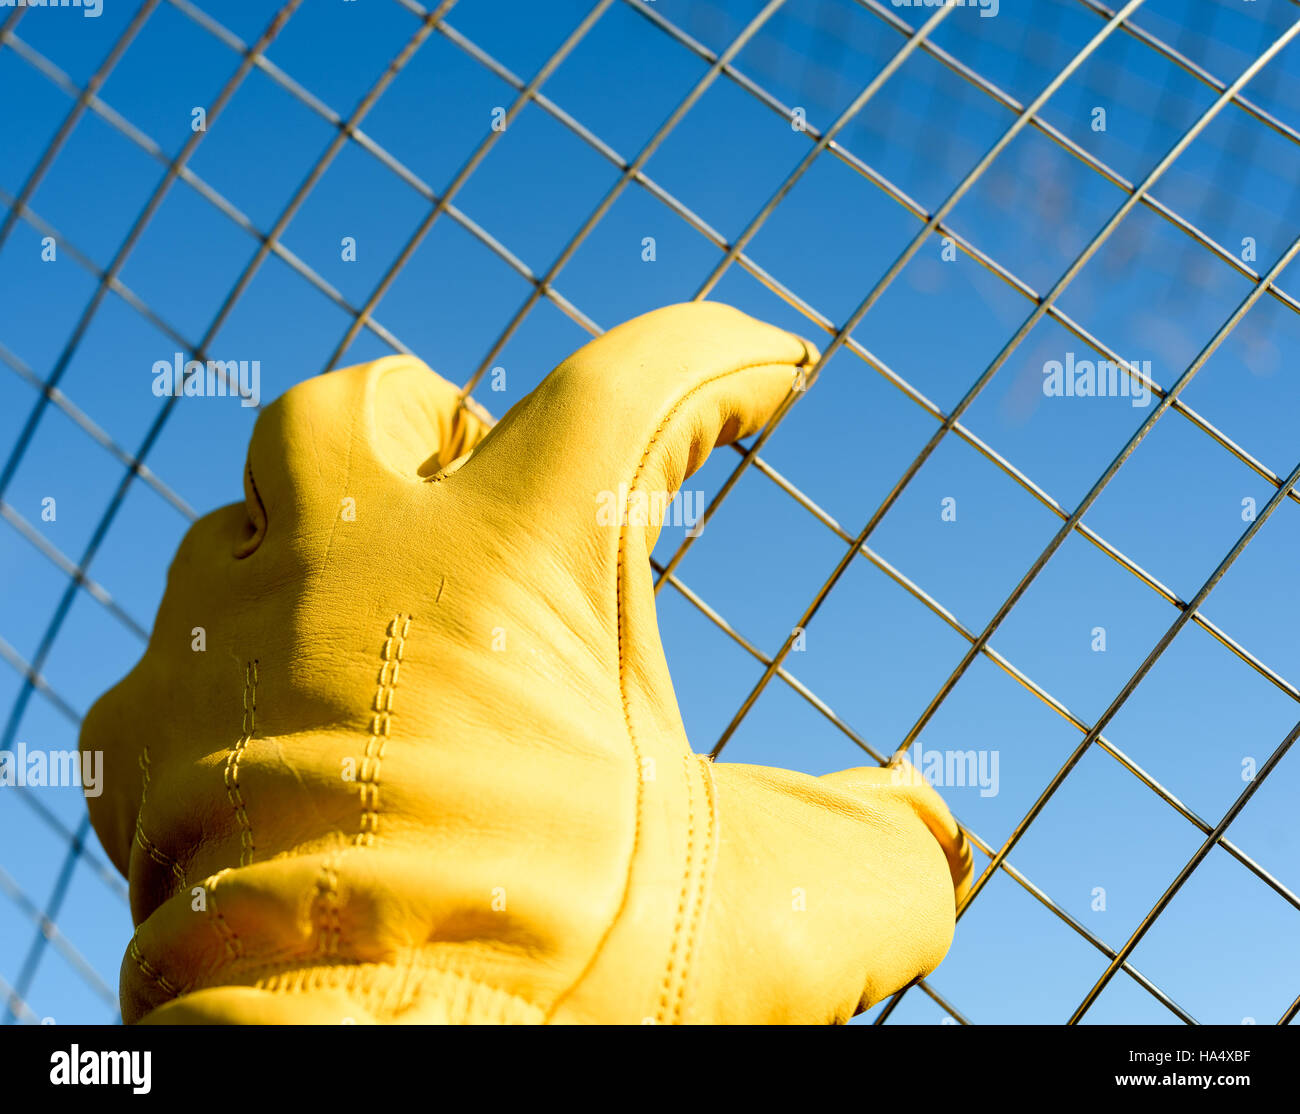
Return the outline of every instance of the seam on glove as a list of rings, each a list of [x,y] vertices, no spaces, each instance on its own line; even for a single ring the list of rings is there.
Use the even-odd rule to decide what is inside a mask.
[[[128,947],[128,953],[136,964],[141,973],[157,985],[170,998],[174,998],[183,993],[183,988],[179,988],[173,984],[145,958],[138,944],[138,928],[133,934]]]
[[[222,877],[230,872],[230,868],[225,868],[203,880],[202,884],[206,892],[206,906],[209,916],[209,921],[222,941],[228,956],[232,961],[238,959],[242,953],[242,947],[236,934],[219,910],[216,900],[216,889]]]
[[[239,762],[255,731],[256,694],[258,679],[258,660],[254,659],[246,664],[243,694],[243,713],[241,723],[241,735],[229,753],[223,775],[228,799],[234,809],[240,832],[241,853],[239,862],[242,867],[251,864],[254,851],[251,822],[239,784]]]
[[[241,976],[253,975],[261,985],[261,979],[301,970],[304,966],[311,967],[313,959],[328,957],[332,960],[327,966],[342,968],[390,968],[400,972],[401,988],[398,997],[418,997],[421,976],[416,973],[427,968],[482,986],[522,1004],[541,1017],[544,1013],[542,1007],[515,992],[477,977],[462,974],[415,949],[407,958],[391,963],[368,962],[359,964],[341,954],[341,920],[338,889],[339,871],[342,859],[357,845],[351,844],[327,857],[323,863],[316,884],[316,892],[321,904],[321,913],[317,922],[318,944],[315,955],[292,955],[286,958],[241,968]],[[302,986],[261,986],[266,990],[301,990],[310,988]],[[405,987],[415,978],[417,987],[408,993]],[[386,993],[395,994],[391,987]]]
[[[249,987],[279,994],[307,994],[324,989],[342,989],[356,994],[368,1008],[373,1004],[377,1013],[395,1017],[409,1009],[423,998],[431,975],[454,982],[457,991],[451,995],[439,993],[441,986],[429,987],[430,1000],[447,1008],[451,1019],[463,1014],[462,1020],[474,1017],[474,1007],[486,1005],[475,997],[474,990],[488,991],[488,1015],[484,1020],[505,1022],[521,1020],[507,1006],[513,1005],[540,1023],[545,1019],[541,1006],[503,987],[463,973],[417,951],[393,963],[375,962],[356,963],[344,958],[328,965],[315,965],[301,957],[241,967],[240,976],[251,981],[230,982],[193,980],[177,987],[145,957],[138,944],[138,929],[128,944],[128,954],[142,974],[172,1001],[202,990]],[[385,972],[391,972],[395,978],[383,986],[374,985]],[[156,1009],[165,1003],[160,1002],[149,1008]]]
[[[150,780],[150,763],[149,750],[146,745],[139,756],[139,764],[142,774],[141,802],[137,814],[135,830],[135,839],[137,843],[154,862],[170,870],[182,889],[186,886],[185,871],[178,861],[165,854],[145,833],[143,827],[143,814],[147,799]]]
[[[633,869],[640,847],[644,799],[642,757],[632,724],[626,689],[626,665],[623,635],[624,612],[622,583],[625,564],[625,549],[628,527],[624,524],[620,529],[616,567],[616,627],[619,685],[622,708],[635,771],[634,819],[632,841],[619,903],[584,967],[570,987],[556,998],[546,1016],[548,1024],[558,1007],[584,980],[595,966],[616,925],[625,911],[630,895]],[[641,459],[629,490],[635,490],[635,483],[659,431],[656,432]]]
[[[316,884],[316,891],[321,903],[321,914],[317,925],[318,939],[318,955],[338,955],[341,935],[341,922],[338,895],[338,863],[346,850],[329,855],[323,862]]]
[[[517,993],[499,985],[450,966],[443,957],[427,954],[418,947],[391,962],[377,961],[356,962],[346,956],[329,963],[313,963],[311,957],[298,957],[241,966],[240,978],[252,980],[236,984],[219,982],[202,986],[192,984],[183,989],[183,994],[204,989],[219,989],[234,985],[248,986],[274,993],[306,993],[324,988],[336,988],[341,984],[345,989],[356,990],[359,982],[362,993],[378,997],[378,1005],[394,998],[398,1004],[390,1012],[401,1012],[420,999],[431,974],[453,980],[463,988],[479,988],[508,999],[542,1019],[542,1007]],[[373,984],[385,971],[393,974],[393,982],[377,990]],[[448,1003],[448,998],[439,995],[439,1002]]]
[[[664,975],[656,1021],[662,1023],[669,1012],[673,978],[680,946],[682,925],[687,916],[686,909],[689,899],[692,870],[694,859],[695,827],[695,806],[690,754],[685,754],[683,760],[688,808],[686,854],[681,886],[672,937],[672,945]]]
[[[688,984],[690,970],[702,917],[715,854],[717,831],[716,794],[712,771],[712,760],[706,756],[692,755],[688,756],[688,765],[693,757],[702,769],[708,809],[708,818],[703,855],[700,864],[694,904],[677,996],[674,1005],[674,1023],[681,1024]]]
[[[379,819],[379,774],[391,725],[392,708],[406,639],[412,620],[409,614],[398,613],[388,625],[371,720],[371,727],[358,777],[361,803],[363,809],[359,832],[355,840],[356,846],[372,846],[375,840]]]
[[[560,1006],[581,984],[593,969],[627,907],[631,889],[633,867],[639,852],[644,801],[641,754],[632,725],[626,685],[626,662],[623,638],[624,604],[624,576],[626,557],[626,541],[630,527],[625,523],[620,526],[618,551],[616,565],[616,623],[619,687],[626,728],[636,771],[635,809],[632,847],[629,854],[623,889],[619,904],[582,970],[571,985],[557,996],[547,1012],[546,1019],[548,1024]],[[719,380],[756,368],[782,365],[802,368],[803,362],[794,365],[768,360],[745,365],[722,372],[699,383],[680,397],[669,409],[648,442],[628,486],[629,493],[635,491],[649,456],[665,429],[691,397]],[[801,341],[805,362],[808,356],[807,345]]]
[[[482,1020],[506,1023],[522,1020],[520,1013],[540,1024],[544,1015],[540,1006],[504,988],[446,967],[416,953],[400,964],[368,962],[360,964],[342,963],[323,968],[278,970],[267,968],[254,969],[256,988],[272,993],[289,994],[307,994],[324,989],[341,989],[354,994],[369,1008],[367,1001],[377,999],[375,1013],[395,1019],[426,997],[447,1010],[448,1021]],[[374,984],[386,972],[395,972],[400,982],[400,992],[393,1006],[387,1008],[382,1004],[393,997],[395,983],[376,989]],[[454,984],[450,994],[444,986],[430,985],[434,978]],[[475,1006],[484,1012],[481,1016],[475,1014]],[[476,996],[475,991],[488,992]]]

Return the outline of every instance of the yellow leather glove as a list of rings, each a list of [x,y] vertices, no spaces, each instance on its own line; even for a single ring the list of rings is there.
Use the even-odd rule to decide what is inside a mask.
[[[105,791],[88,805],[107,853],[129,879],[135,930],[121,970],[122,1016],[129,1022],[826,1022],[845,1019],[936,967],[952,940],[955,891],[969,882],[970,852],[939,796],[908,769],[856,769],[824,777],[718,762],[691,753],[658,637],[649,560],[655,525],[598,521],[601,492],[674,493],[715,446],[758,431],[817,355],[800,339],[719,304],[673,306],[633,320],[580,349],[498,423],[459,405],[458,391],[412,358],[391,357],[301,382],[260,415],[249,448],[244,500],[198,520],[181,544],[143,660],[89,712],[80,745],[105,752]]]

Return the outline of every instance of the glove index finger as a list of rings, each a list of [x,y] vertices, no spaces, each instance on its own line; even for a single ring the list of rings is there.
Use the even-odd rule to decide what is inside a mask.
[[[712,449],[759,431],[792,393],[806,389],[818,355],[816,348],[794,335],[718,303],[698,302],[665,307],[627,322],[585,345],[561,364],[527,397],[508,413],[484,441],[471,468],[485,485],[499,484],[504,498],[553,511],[553,519],[569,530],[595,525],[627,525],[648,530],[646,550],[652,549],[666,509],[686,478],[701,466]]]

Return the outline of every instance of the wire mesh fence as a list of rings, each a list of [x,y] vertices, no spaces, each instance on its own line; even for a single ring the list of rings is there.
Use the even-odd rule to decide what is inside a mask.
[[[456,22],[474,4],[393,2],[404,23],[399,45],[345,115],[273,60],[281,37],[305,5],[289,0],[249,38],[191,0],[142,0],[80,79],[25,34],[30,23],[56,13],[15,7],[0,27],[0,53],[66,96],[60,122],[13,192],[2,189],[1,252],[21,226],[50,241],[85,277],[70,325],[34,358],[0,340],[0,360],[27,390],[0,476],[0,512],[11,530],[62,578],[56,602],[27,652],[0,632],[0,650],[18,681],[0,747],[13,751],[34,700],[76,726],[82,707],[47,676],[78,602],[87,598],[140,643],[148,627],[95,573],[133,490],[143,483],[184,522],[198,514],[154,457],[180,397],[167,397],[131,442],[95,421],[67,382],[110,302],[138,315],[188,359],[205,361],[271,260],[337,310],[337,338],[312,372],[329,370],[372,350],[426,354],[384,310],[434,232],[449,222],[527,289],[462,380],[465,397],[478,390],[545,305],[589,336],[603,331],[568,282],[573,263],[627,193],[640,195],[711,251],[701,279],[678,297],[721,297],[739,272],[791,312],[822,348],[813,393],[832,375],[876,375],[928,421],[924,435],[863,516],[845,525],[765,455],[796,410],[795,392],[759,436],[737,446],[701,516],[704,527],[655,552],[656,594],[681,598],[750,658],[759,671],[710,747],[720,757],[775,681],[877,763],[914,747],[973,667],[991,665],[1070,728],[1074,742],[1000,839],[962,823],[983,859],[958,924],[995,879],[1008,879],[1100,956],[1100,973],[1081,982],[1065,1021],[1080,1022],[1119,972],[1163,1007],[1166,1019],[1194,1023],[1193,1012],[1135,963],[1134,952],[1201,863],[1220,850],[1299,915],[1300,897],[1257,849],[1227,837],[1227,829],[1286,756],[1300,725],[1278,736],[1226,807],[1205,816],[1106,731],[1184,629],[1197,628],[1295,707],[1300,688],[1242,638],[1232,608],[1212,618],[1201,607],[1277,511],[1299,501],[1300,468],[1278,473],[1248,437],[1232,437],[1186,399],[1191,382],[1262,307],[1300,313],[1290,265],[1300,251],[1300,190],[1257,197],[1240,183],[1242,164],[1274,159],[1263,139],[1300,150],[1295,114],[1297,4],[1254,2],[1191,3],[1177,19],[1135,0],[1115,9],[1091,0],[941,6],[860,0],[676,6],[665,0],[601,0],[579,16],[526,80]],[[1103,753],[1193,833],[1196,847],[1128,931],[1109,938],[1011,861],[1015,849],[1088,754]],[[955,438],[1024,493],[1052,523],[986,619],[970,624],[873,542],[931,458]],[[802,636],[861,562],[873,567],[959,639],[961,654],[892,745],[875,744],[792,669]],[[1081,539],[1162,604],[1161,631],[1094,716],[1077,712],[992,643],[1057,552]],[[1180,423],[1262,483],[1265,493],[1191,590],[1177,590],[1084,519],[1158,423]],[[999,371],[1018,359],[1045,322],[1094,360],[1112,365],[1124,393],[1151,399],[1077,498],[1058,500],[970,421]],[[785,636],[767,649],[683,578],[684,558],[725,523],[722,508],[749,476],[762,477],[765,499],[789,501],[833,552],[794,614],[776,616]],[[995,344],[936,402],[902,363],[868,347],[864,331],[922,253],[971,262],[1010,294]],[[472,183],[526,110],[567,134],[603,167],[605,190],[564,233],[540,269],[473,215]],[[1139,217],[1166,245],[1162,280],[1177,294],[1214,267],[1238,283],[1221,313],[1200,310],[1192,345],[1166,378],[1155,375],[1066,294]],[[829,313],[795,292],[790,253],[758,250],[797,192],[829,163],[908,220],[888,260]],[[13,787],[32,838],[60,851],[42,897],[0,865],[0,887],[31,933],[5,945],[12,957],[1,987],[10,1020],[40,1021],[31,990],[53,950],[109,1009],[117,1008],[113,975],[97,968],[59,928],[75,870],[90,869],[108,889],[104,901],[125,902],[125,886],[99,854],[85,816],[62,815],[31,788]],[[762,112],[761,127],[800,144],[797,158],[754,206],[729,208],[726,234],[654,175],[657,158],[722,87]],[[511,93],[443,186],[413,168],[419,160],[366,127],[404,73],[439,40]],[[322,124],[330,139],[282,204],[255,215],[195,169],[196,155],[254,74]],[[637,38],[690,59],[695,77],[630,156],[566,108],[555,81],[612,19],[626,20]],[[396,178],[418,206],[386,265],[358,298],[286,241],[339,159],[369,159]],[[204,106],[205,123],[172,152],[112,105],[113,74],[166,12],[221,46],[234,69]],[[174,189],[188,189],[252,246],[203,322],[182,324],[127,281],[131,260]],[[109,250],[81,247],[39,203],[42,186],[91,116],[162,168],[143,205]],[[1096,229],[1066,240],[1061,267],[1023,258],[1008,227],[960,220],[964,202],[990,187],[1009,195],[1005,166],[1022,173],[1050,147],[1103,187]],[[57,412],[71,437],[92,439],[122,470],[80,546],[66,553],[11,492],[37,437]],[[1151,60],[1181,75],[1180,97],[1171,78],[1128,144],[1139,160],[1106,146],[1092,104],[1097,87],[1117,87]],[[952,1001],[928,979],[888,1001],[871,1018],[882,1024],[919,991],[960,1024],[979,1017],[981,1003]],[[1192,188],[1176,174],[1182,158],[1215,134],[1220,145]],[[1065,92],[1078,97],[1075,114],[1093,122],[1081,132],[1049,116]],[[1046,206],[1026,219],[1037,235],[1060,233],[1060,215]],[[968,123],[956,90],[979,101],[996,126]],[[1300,985],[1272,1020],[1288,1024],[1300,1009]],[[1244,251],[1224,232],[1244,223],[1258,230]],[[936,188],[923,161],[961,167]],[[1211,49],[1221,15],[1235,54]],[[860,34],[872,43],[872,65],[851,57]],[[952,148],[942,159],[926,156],[936,139]],[[828,227],[853,220],[846,209]]]

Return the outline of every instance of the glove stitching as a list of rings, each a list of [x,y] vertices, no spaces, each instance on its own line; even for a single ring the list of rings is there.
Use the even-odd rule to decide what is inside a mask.
[[[701,860],[694,904],[682,968],[682,974],[674,1007],[674,1023],[681,1024],[689,973],[704,909],[709,871],[716,849],[715,842],[717,831],[716,797],[711,758],[694,755],[687,755],[688,766],[693,757],[702,769],[708,810],[708,819],[704,844],[704,852]]]
[[[402,1012],[420,999],[430,976],[441,976],[456,983],[457,992],[440,997],[443,1003],[463,1002],[462,1011],[467,1019],[473,1012],[475,989],[485,989],[496,997],[509,1000],[540,1020],[543,1010],[535,1003],[505,988],[441,965],[432,957],[423,956],[417,952],[399,964],[372,962],[358,964],[343,960],[325,967],[306,970],[294,965],[299,961],[264,965],[246,970],[257,989],[283,994],[306,993],[324,989],[341,989],[358,994],[362,999],[379,997],[381,1002],[391,996],[392,988],[376,991],[373,984],[386,971],[397,971],[403,982],[401,1000],[405,1005],[393,1012]],[[506,1018],[505,1009],[499,1009],[502,1019]]]
[[[143,827],[143,814],[147,800],[150,778],[150,759],[147,745],[140,754],[139,763],[142,774],[141,802],[137,814],[135,832],[135,839],[137,843],[155,863],[170,870],[179,883],[180,888],[184,888],[186,884],[185,871],[177,861],[164,853],[145,833]]]
[[[174,998],[183,992],[181,988],[175,986],[145,958],[138,944],[138,927],[132,937],[128,946],[128,953],[136,964],[141,972],[167,994],[169,998]]]
[[[444,975],[466,985],[483,988],[509,997],[536,1012],[542,1012],[537,1004],[512,991],[474,975],[465,973],[447,965],[441,956],[426,955],[417,949],[411,951],[410,955],[394,962],[374,961],[356,962],[348,956],[336,957],[333,962],[312,965],[309,957],[295,957],[241,967],[241,975],[253,980],[245,985],[255,985],[260,989],[279,992],[300,992],[315,989],[342,981],[349,984],[356,980],[368,983],[380,972],[390,971],[404,980],[412,973],[422,978],[428,974]],[[403,999],[413,1001],[419,998],[419,985],[402,994]],[[230,984],[213,984],[218,987]]]
[[[197,979],[179,986],[175,985],[146,959],[138,943],[139,927],[137,926],[128,945],[128,954],[140,972],[166,994],[170,1000],[187,994],[196,987]],[[232,960],[237,959],[242,950],[236,935],[215,904],[215,890],[222,875],[228,872],[228,868],[204,880],[203,885],[207,893],[208,919],[222,939],[226,952]]]
[[[566,992],[556,999],[547,1016],[548,1021],[561,1003],[583,980],[594,967],[627,905],[630,894],[633,867],[640,847],[644,791],[642,771],[642,757],[632,724],[626,689],[626,665],[623,632],[624,609],[622,583],[625,564],[625,549],[628,527],[624,524],[620,529],[616,573],[616,626],[619,685],[622,708],[635,770],[635,796],[633,836],[620,902],[582,971]],[[632,490],[659,431],[656,432],[642,457],[634,476]]]
[[[637,772],[632,847],[629,854],[623,889],[619,904],[583,969],[571,985],[556,998],[547,1012],[546,1021],[550,1021],[560,1006],[581,984],[594,968],[627,906],[630,897],[633,868],[640,846],[644,802],[641,772],[641,751],[635,737],[627,694],[626,661],[623,637],[624,595],[623,583],[626,559],[626,544],[629,526],[624,522],[620,527],[616,572],[616,609],[618,668],[620,694],[629,743]],[[783,361],[763,360],[721,372],[697,384],[678,399],[667,412],[648,442],[635,470],[629,491],[635,491],[650,454],[666,428],[691,397],[719,380],[757,368],[774,366],[803,366],[809,354],[805,343],[803,361],[796,365],[790,365]]]
[[[341,934],[341,923],[337,888],[338,882],[337,867],[341,854],[335,853],[326,858],[322,865],[316,884],[317,893],[321,900],[322,909],[318,927],[318,955],[338,955]]]
[[[673,932],[672,945],[662,985],[659,1008],[656,1015],[656,1021],[663,1021],[670,1008],[670,999],[674,970],[681,941],[681,928],[686,915],[694,856],[695,826],[694,793],[691,774],[691,755],[683,755],[688,812],[685,863]]]
[[[379,775],[391,726],[392,707],[407,635],[412,621],[411,616],[398,613],[388,626],[384,644],[376,694],[374,699],[370,730],[358,777],[360,785],[360,798],[363,810],[359,832],[355,839],[356,846],[373,846],[377,832],[379,817]]]
[[[342,986],[351,991],[360,980],[364,994],[374,996],[372,984],[379,971],[393,971],[398,981],[380,992],[380,1003],[392,999],[413,1002],[419,999],[427,973],[448,976],[466,988],[481,987],[513,1001],[540,1016],[541,1006],[506,988],[447,967],[441,957],[426,955],[417,949],[395,963],[375,962],[356,963],[349,956],[339,956],[337,914],[335,907],[335,925],[326,933],[330,944],[317,955],[330,955],[331,963],[312,965],[312,956],[292,955],[282,959],[241,966],[239,985],[252,985],[272,993],[303,993]],[[202,982],[197,978],[178,987],[145,957],[138,944],[138,928],[129,943],[128,953],[139,970],[172,1000],[198,990],[228,987],[230,983],[215,981]],[[245,954],[235,932],[213,903],[208,906],[213,924],[219,923],[228,954],[237,959]],[[231,871],[229,867],[205,880],[210,902],[220,879]],[[331,887],[338,883],[332,866],[327,864],[321,874],[329,873]],[[340,855],[334,855],[329,863],[336,863]],[[465,1014],[472,1012],[467,1004]]]
[[[230,872],[228,867],[205,879],[202,885],[206,891],[206,905],[209,915],[209,920],[222,941],[230,961],[237,960],[242,953],[242,947],[236,934],[222,914],[216,902],[216,889],[223,876]]]
[[[251,864],[254,851],[251,822],[239,784],[239,766],[241,758],[255,731],[256,692],[258,680],[258,660],[246,663],[241,728],[241,735],[229,753],[224,771],[224,780],[228,799],[234,809],[240,832],[241,851],[239,865],[244,866]]]

